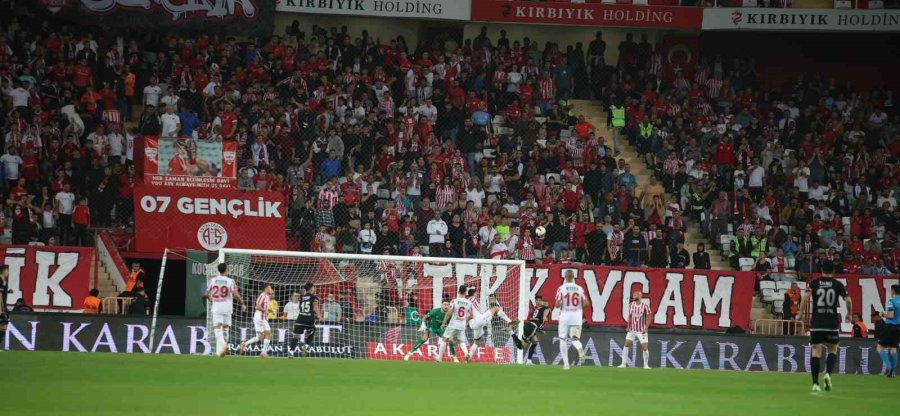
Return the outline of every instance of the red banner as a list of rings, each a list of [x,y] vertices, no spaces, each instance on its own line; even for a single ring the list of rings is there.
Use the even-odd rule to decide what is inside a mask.
[[[844,283],[852,303],[852,313],[860,313],[862,321],[871,329],[875,327],[871,319],[873,313],[884,312],[887,300],[891,298],[890,291],[892,285],[900,284],[900,275],[887,276],[834,275],[834,277]],[[852,333],[853,322],[847,322],[848,313],[845,300],[840,299],[838,311],[841,315],[841,333]],[[806,275],[807,280],[815,280],[820,275]]]
[[[237,143],[232,141],[219,142],[215,141],[195,140],[188,138],[172,139],[168,138],[146,137],[144,141],[143,165],[144,183],[157,186],[195,187],[206,188],[236,188],[236,168]]]
[[[369,342],[367,345],[367,356],[369,359],[388,360],[403,360],[404,355],[413,347],[413,344],[392,343],[384,342]],[[509,349],[486,346],[477,348],[471,362],[486,363],[510,363],[512,360]],[[438,345],[434,344],[423,344],[410,358],[411,361],[433,361],[438,354]],[[461,348],[456,348],[456,357],[461,361],[465,362],[465,356]],[[453,360],[448,347],[441,359],[444,361]]]
[[[733,326],[738,326],[749,329],[755,275],[751,272],[630,268],[614,268],[598,266],[578,266],[553,265],[528,268],[528,274],[532,277],[531,294],[541,296],[552,304],[565,271],[572,270],[576,273],[576,283],[583,286],[591,304],[585,307],[584,314],[589,325],[624,326],[630,294],[639,290],[648,301],[652,311],[651,326],[702,329],[721,331]]]
[[[91,263],[93,256],[93,249],[88,247],[22,246],[6,246],[0,253],[0,261],[9,267],[9,291],[6,295],[7,304],[11,306],[21,299],[29,306],[39,311],[44,310],[79,311],[83,309],[83,302],[88,295],[91,284]]]
[[[156,187],[143,185],[135,187],[135,223],[137,239],[135,249],[140,252],[161,252],[166,248],[216,250],[225,247],[255,249],[282,250],[286,249],[285,228],[286,203],[283,195],[275,192],[243,191],[223,189],[212,192],[206,189],[167,187]]]
[[[656,6],[613,5],[596,3],[582,4],[551,2],[500,1],[494,0],[472,0],[472,20],[477,21],[573,25],[638,27],[693,29],[700,30],[703,18],[703,9],[698,7]]]

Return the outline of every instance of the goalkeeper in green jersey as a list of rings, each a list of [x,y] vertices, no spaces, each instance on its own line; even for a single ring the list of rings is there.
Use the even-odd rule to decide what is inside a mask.
[[[430,337],[437,337],[440,343],[444,342],[442,338],[443,334],[442,324],[446,313],[450,309],[450,304],[449,300],[444,300],[439,308],[434,308],[427,313],[423,322],[419,330],[421,334],[421,338],[408,353],[404,357],[405,362],[411,358],[412,354],[428,341]],[[455,353],[455,344],[450,343],[450,351],[453,358],[454,362],[458,362]],[[440,361],[441,357],[437,356],[434,360]]]

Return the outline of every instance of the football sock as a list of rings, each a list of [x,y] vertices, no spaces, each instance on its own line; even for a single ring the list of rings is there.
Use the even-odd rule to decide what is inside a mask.
[[[268,351],[270,343],[270,338],[269,340],[268,338],[263,341],[263,347],[262,351],[264,352]]]
[[[469,350],[467,357],[473,357],[475,354],[478,348],[478,345],[476,344],[472,344]]]
[[[833,370],[835,364],[837,360],[837,355],[835,354],[828,354],[827,358],[826,359],[826,373],[831,374]]]
[[[582,343],[581,344],[580,340],[573,340],[572,343],[573,347],[577,350],[579,354],[582,352],[583,348]]]
[[[887,349],[883,349],[878,351],[878,354],[887,370],[889,372],[892,367],[892,363]]]
[[[508,324],[509,323],[512,321],[502,309],[501,309],[497,312],[497,316],[503,320],[504,322]]]
[[[649,350],[644,350],[643,353],[643,362],[645,366],[649,366]]]
[[[629,356],[630,349],[629,347],[625,347],[623,348],[622,357],[622,364],[626,364]]]
[[[226,347],[223,334],[223,330],[220,328],[215,328],[214,331],[217,347],[220,350]]]
[[[421,340],[417,341],[413,348],[409,351],[410,354],[415,351],[422,345],[427,341],[419,339]]]
[[[451,355],[456,356],[456,345],[453,343],[452,342],[449,346],[450,351]]]
[[[298,343],[298,338],[296,337],[291,337],[291,339],[289,345],[289,350],[290,354],[294,354],[296,351]]]
[[[528,358],[529,360],[532,359],[536,349],[537,345],[537,343],[532,343],[528,351]]]
[[[820,365],[821,365],[820,361],[820,357],[810,357],[811,367],[811,372],[812,380],[814,385],[819,385],[819,379]]]
[[[447,346],[443,339],[442,338],[439,342],[439,347],[438,358],[441,359],[443,358]]]
[[[248,346],[258,342],[258,337],[255,336],[251,338],[244,342],[245,346]]]
[[[560,340],[562,357],[564,366],[569,366],[568,351],[569,348],[568,341],[564,340]]]
[[[898,359],[897,353],[895,352],[888,352],[887,356],[888,356],[889,361],[888,362],[889,371],[891,369],[896,369],[898,362],[897,357]]]

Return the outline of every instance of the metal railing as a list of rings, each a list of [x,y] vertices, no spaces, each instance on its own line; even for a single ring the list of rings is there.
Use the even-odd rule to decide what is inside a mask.
[[[102,312],[103,314],[118,315],[123,315],[128,314],[133,298],[129,297],[108,297],[101,300]]]
[[[766,319],[758,319],[754,322],[753,329],[753,334],[758,335],[798,336],[806,333],[806,326],[805,322],[796,320]]]

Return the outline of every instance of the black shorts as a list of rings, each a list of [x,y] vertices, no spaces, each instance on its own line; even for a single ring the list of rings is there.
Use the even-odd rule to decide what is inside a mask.
[[[525,342],[530,342],[538,333],[539,327],[535,323],[530,321],[526,321],[523,326],[523,335],[522,340]]]
[[[878,342],[882,347],[893,348],[897,348],[900,341],[900,326],[894,325],[885,324],[881,332]]]
[[[314,323],[296,322],[293,329],[293,334],[299,336],[305,335],[306,342],[309,342],[313,337],[316,331],[316,327]]]
[[[811,345],[832,344],[838,344],[840,338],[838,330],[830,331],[832,330],[811,330],[809,336]]]

